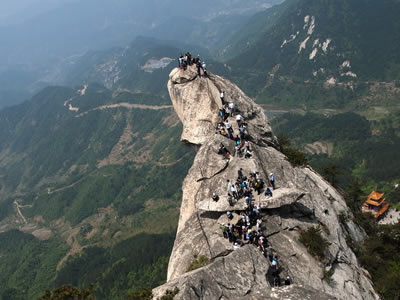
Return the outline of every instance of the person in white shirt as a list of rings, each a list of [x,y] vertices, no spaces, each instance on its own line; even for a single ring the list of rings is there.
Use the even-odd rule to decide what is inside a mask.
[[[231,114],[232,117],[234,112],[235,106],[235,104],[233,102],[229,102],[228,106],[230,110]]]
[[[230,125],[229,121],[226,120],[224,123],[225,126],[228,132],[230,132],[232,135],[233,131],[231,124]]]
[[[273,173],[270,173],[270,179],[269,177],[270,184],[272,187],[274,191],[275,188],[275,177]]]
[[[220,98],[223,106],[224,105],[225,105],[224,95],[224,91],[221,91]]]
[[[233,250],[238,250],[240,247],[236,241],[233,246]]]
[[[242,123],[244,119],[243,118],[240,114],[237,114],[235,117],[237,123],[239,128],[240,128],[241,124]]]

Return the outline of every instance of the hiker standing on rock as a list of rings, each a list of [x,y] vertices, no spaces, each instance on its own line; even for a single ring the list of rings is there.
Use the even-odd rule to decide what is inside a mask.
[[[201,65],[200,61],[197,61],[196,65],[197,71],[198,76],[200,77],[201,75],[200,68],[201,70]]]
[[[227,192],[230,193],[232,189],[232,185],[233,186],[229,179],[227,181]]]
[[[183,65],[184,57],[182,53],[178,59],[179,64],[179,68],[182,69],[183,67]]]
[[[220,97],[222,105],[224,106],[225,104],[224,95],[224,91],[221,91]]]
[[[206,64],[205,62],[202,62],[201,67],[203,71],[203,75],[207,77],[207,73]]]
[[[234,206],[233,199],[232,195],[229,193],[228,192],[227,199],[227,200],[230,206]]]
[[[233,196],[236,200],[238,197],[237,190],[235,186],[229,181],[231,180],[227,180],[227,188],[228,194],[232,193]]]
[[[221,119],[222,122],[225,121],[225,111],[223,108],[219,110],[218,115]]]
[[[273,191],[275,188],[275,178],[273,173],[270,173],[270,181],[269,179],[270,183],[271,187],[272,185]]]
[[[240,127],[239,132],[240,130],[240,138],[244,140],[245,139],[246,131],[246,126],[243,124],[241,124]],[[249,147],[248,148],[245,143],[245,146],[245,147],[249,149],[247,150],[250,150]],[[247,144],[248,146],[250,142],[248,142]]]
[[[217,202],[219,200],[219,196],[214,192],[213,191],[212,197],[213,201]]]
[[[235,108],[235,104],[233,102],[229,102],[228,106],[230,110],[230,116],[233,117],[233,115]]]
[[[238,171],[238,177],[241,183],[243,180],[243,170],[241,167]]]

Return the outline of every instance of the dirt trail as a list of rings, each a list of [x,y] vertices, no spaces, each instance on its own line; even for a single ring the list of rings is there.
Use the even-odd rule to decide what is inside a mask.
[[[48,189],[47,192],[49,195],[54,193],[59,192],[72,187],[81,182],[84,178],[82,178],[77,181],[71,184],[54,190]]]
[[[78,115],[75,117],[79,117],[83,116],[92,111],[114,108],[122,107],[130,109],[145,109],[156,110],[169,109],[173,107],[172,105],[155,105],[137,104],[133,104],[125,102],[123,102],[119,103],[100,106],[89,110]]]
[[[71,247],[64,257],[59,261],[57,265],[56,269],[58,272],[69,257],[79,253],[86,247],[80,245],[76,238],[80,231],[80,227],[79,227],[71,229],[68,233],[68,237],[66,239],[66,243]]]
[[[92,109],[95,110],[101,110],[109,108],[115,108],[119,107],[132,108],[146,109],[155,110],[168,109],[174,107],[171,105],[155,105],[137,104],[133,104],[125,102],[121,102],[123,103],[109,104],[111,105],[105,105]]]
[[[14,204],[16,209],[17,215],[21,220],[22,218],[22,221],[26,224],[28,223],[26,219],[23,215],[20,209],[21,208],[28,207],[32,207],[32,205],[26,205],[22,206],[16,201],[18,200],[14,200]]]

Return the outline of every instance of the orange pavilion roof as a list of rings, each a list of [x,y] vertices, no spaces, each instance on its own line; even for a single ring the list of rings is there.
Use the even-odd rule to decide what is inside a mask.
[[[379,193],[375,191],[372,191],[368,198],[363,204],[362,211],[371,213],[375,218],[378,218],[388,210],[390,204],[385,202],[386,200],[384,197],[383,199],[384,193]],[[376,207],[372,209],[367,208],[371,206],[372,206]]]
[[[383,214],[385,212],[386,212],[389,207],[389,203],[386,203],[381,209],[381,210],[373,216],[376,218],[377,218]]]
[[[370,195],[368,196],[368,200],[373,200],[377,201],[381,199],[384,195],[384,193],[379,193],[375,191],[372,191]]]
[[[384,198],[379,201],[374,200],[370,199],[369,199],[366,201],[365,201],[363,205],[365,206],[369,204],[370,205],[376,206],[380,206],[386,199],[387,198]]]

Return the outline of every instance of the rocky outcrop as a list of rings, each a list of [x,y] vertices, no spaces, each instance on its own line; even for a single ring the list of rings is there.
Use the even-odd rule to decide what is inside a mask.
[[[232,100],[242,115],[249,123],[249,130],[258,134],[251,136],[254,142],[261,145],[277,145],[276,139],[272,132],[271,128],[268,121],[263,113],[261,108],[257,105],[248,97],[234,84],[216,75],[210,74],[209,78],[202,78],[198,77],[195,68],[189,68],[185,71],[175,68],[171,73],[169,78],[168,87],[169,93],[176,112],[183,124],[182,141],[197,145],[205,143],[215,132],[215,126],[218,120],[218,110],[221,106],[220,96],[220,92],[224,90],[226,98]]]
[[[154,290],[153,293],[156,299],[165,294],[167,290],[180,289],[177,298],[186,300],[197,299],[234,299],[238,300],[247,299],[316,299],[320,300],[337,299],[334,297],[308,287],[304,287],[300,285],[293,285],[282,288],[264,288],[269,286],[266,275],[264,271],[269,267],[268,263],[264,256],[253,246],[247,245],[234,252],[229,255],[215,259],[213,263],[203,268],[185,274]]]
[[[196,146],[197,152],[194,162],[183,184],[183,197],[177,234],[168,269],[168,282],[154,291],[156,296],[175,286],[179,287],[178,299],[283,299],[288,295],[294,299],[378,299],[366,271],[360,267],[354,254],[346,242],[350,237],[359,242],[365,234],[360,228],[351,221],[351,214],[342,196],[319,175],[310,168],[292,167],[283,154],[277,150],[279,146],[266,117],[261,108],[231,82],[211,73],[208,77],[198,77],[194,68],[185,71],[176,69],[171,72],[168,87],[173,105],[183,124],[182,141]],[[272,198],[267,198],[263,194],[255,196],[255,203],[262,208],[263,230],[272,248],[278,253],[283,274],[291,277],[294,284],[288,287],[272,288],[266,277],[270,263],[255,246],[249,245],[232,252],[232,245],[222,237],[219,224],[229,222],[225,212],[234,210],[234,221],[245,207],[244,199],[239,200],[232,208],[226,199],[226,179],[235,181],[240,167],[247,176],[252,171],[258,171],[265,181],[269,174],[274,173],[277,185]],[[216,153],[221,142],[233,153],[234,142],[216,133],[215,128],[218,118],[218,109],[222,106],[219,96],[222,89],[225,93],[225,99],[234,103],[236,108],[245,119],[252,144],[252,157],[247,159],[236,157],[226,159]],[[323,262],[314,258],[299,241],[299,232],[310,227],[318,227],[329,244]],[[185,273],[197,255],[206,255],[212,263],[198,270]],[[220,195],[220,200],[216,202],[211,199],[213,191]],[[339,215],[349,216],[340,222]],[[230,118],[232,125],[236,123],[234,119]]]

